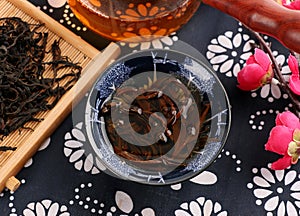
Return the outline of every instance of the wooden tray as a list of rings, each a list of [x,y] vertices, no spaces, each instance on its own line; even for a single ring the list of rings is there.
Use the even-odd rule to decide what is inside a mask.
[[[34,129],[33,131],[27,130],[22,130],[20,134],[18,131],[11,134],[2,141],[0,141],[0,145],[7,146],[18,147],[15,151],[0,152],[0,192],[6,187],[12,191],[16,190],[19,187],[20,183],[14,176],[23,168],[25,163],[32,157],[44,140],[50,136],[58,126],[71,111],[74,100],[79,100],[91,87],[94,80],[98,77],[108,64],[112,62],[119,54],[119,47],[113,43],[108,46],[102,53],[83,40],[78,36],[67,29],[26,0],[0,0],[0,17],[19,17],[30,23],[43,23],[46,25],[41,30],[49,33],[49,39],[48,46],[50,46],[55,39],[60,39],[60,46],[62,51],[62,55],[68,56],[73,62],[79,62],[83,68],[82,75],[73,88],[66,93],[52,110],[41,113],[37,116],[45,119],[39,123],[30,123],[26,125]]]

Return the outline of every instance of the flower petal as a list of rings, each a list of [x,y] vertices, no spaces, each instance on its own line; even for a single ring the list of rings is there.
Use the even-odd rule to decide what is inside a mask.
[[[187,212],[183,210],[180,209],[175,211],[175,216],[190,216],[192,215]]]
[[[223,211],[219,213],[218,212],[218,216],[227,216],[228,215],[227,211]]]
[[[248,84],[244,82],[238,82],[240,83],[236,86],[242,90],[247,91],[249,91],[254,90],[260,87],[260,85],[254,84],[250,84],[250,83]]]
[[[209,45],[208,47],[208,51],[209,50],[215,53],[222,53],[226,52],[226,49],[221,46],[217,45]]]
[[[289,185],[290,184],[295,180],[297,176],[297,172],[294,170],[292,170],[288,172],[285,177],[284,181],[285,185]]]
[[[272,86],[270,85],[265,85],[261,87],[260,96],[263,98],[268,98],[268,97],[270,93],[271,90],[272,92]]]
[[[299,119],[296,115],[289,111],[285,111],[277,115],[275,122],[276,122],[276,125],[282,125],[287,127],[291,129],[293,129],[300,128],[300,123]]]
[[[292,193],[289,195],[295,199],[300,200],[300,193],[298,192],[294,193]]]
[[[213,211],[213,202],[211,200],[207,200],[204,205],[203,208],[203,215],[211,215]]]
[[[287,215],[298,215],[298,213],[295,207],[292,203],[293,202],[287,201],[287,207],[286,205],[287,209]]]
[[[233,39],[233,43],[234,47],[240,47],[240,46],[242,42],[242,37],[241,33],[240,33],[236,34],[236,35]]]
[[[210,61],[211,64],[219,64],[224,62],[229,58],[228,55],[227,55],[221,54],[223,55],[218,55],[212,58]]]
[[[46,214],[46,212],[44,207],[39,201],[36,205],[36,214],[41,216],[45,216]]]
[[[285,212],[286,212],[284,201],[282,201],[279,206],[277,212],[277,216],[285,216]]]
[[[212,185],[216,183],[218,179],[217,180],[217,176],[213,173],[208,171],[205,171],[201,173],[195,177],[189,180],[192,182],[200,185]]]
[[[256,48],[255,50],[254,57],[256,62],[262,67],[264,71],[268,71],[269,69],[269,65],[270,67],[271,62],[268,56],[265,52],[260,49]]]
[[[220,35],[217,39],[220,44],[221,45],[228,49],[233,49],[233,46],[231,40],[227,37],[223,35]]]
[[[23,215],[26,216],[35,216],[35,214],[32,210],[28,209],[24,209],[26,210],[23,210]]]
[[[122,191],[117,191],[115,195],[115,200],[116,204],[120,210],[127,214],[129,214],[133,209],[133,203],[131,197],[126,193]]]
[[[270,187],[271,186],[269,182],[267,182],[264,178],[257,176],[253,178],[253,180],[255,184],[261,187],[265,187],[263,188]]]
[[[152,41],[152,44],[155,49],[163,49],[163,46],[160,40],[158,39],[156,39]]]
[[[262,189],[258,188],[260,189],[255,189],[253,192],[255,196],[256,197],[260,199],[263,199],[267,197],[273,193],[271,190],[263,189]]]
[[[265,146],[265,149],[269,151],[270,151],[283,155],[287,154],[288,146],[291,141],[292,141],[293,137],[293,130],[285,126],[280,126],[280,125],[275,127],[271,130],[269,138]]]
[[[285,156],[282,158],[281,158],[273,163],[272,162],[271,169],[276,170],[282,170],[288,168],[291,164],[291,157],[287,155]]]
[[[271,88],[271,92],[274,98],[279,99],[282,95],[282,93],[280,87],[277,85],[272,84],[270,90]]]
[[[288,60],[288,64],[290,69],[293,75],[294,74],[295,74],[299,76],[299,67],[298,62],[295,56],[294,56],[290,54]]]
[[[249,64],[257,64],[257,62],[255,60],[254,55],[251,55],[246,61],[247,66]]]
[[[189,206],[190,206],[190,211],[192,214],[193,215],[201,215],[202,213],[200,206],[196,201],[192,201]]]
[[[85,136],[82,131],[76,128],[72,129],[72,134],[76,139],[80,141],[85,142],[86,140]]]
[[[295,201],[295,205],[299,208],[300,208],[300,202],[299,201]]]
[[[280,182],[284,179],[285,175],[285,170],[276,170],[275,173],[275,175],[278,181]]]
[[[220,203],[216,202],[214,206],[214,213],[217,213],[222,210],[222,205],[221,207]],[[217,215],[219,216],[219,214]]]
[[[142,42],[140,48],[141,50],[145,50],[150,48],[151,44],[150,42],[146,41],[147,42]]]
[[[78,150],[76,151],[70,156],[69,160],[72,164],[73,163],[83,156],[83,155],[85,151],[84,149],[80,149],[82,150]]]
[[[295,94],[300,95],[300,82],[299,75],[296,75],[292,74],[289,79],[289,84],[290,88]]]
[[[239,84],[238,87],[243,90],[253,90],[261,86],[261,81],[266,72],[262,70],[262,68],[257,64],[250,64],[246,66],[237,74],[237,80]]]
[[[297,1],[292,2],[292,4],[294,8],[295,9],[300,10],[300,1],[299,1],[295,0]]]
[[[153,209],[151,208],[146,208],[142,210],[141,213],[142,216],[155,216],[155,213]]]
[[[269,182],[275,184],[276,181],[272,173],[269,169],[265,168],[262,168],[261,171],[262,176]],[[275,173],[277,173],[276,171]]]
[[[270,211],[274,211],[277,207],[279,203],[279,198],[280,197],[277,196],[273,197],[266,202],[264,206],[265,208],[265,210]]]
[[[59,215],[59,204],[57,203],[53,203],[55,204],[52,204],[50,208],[49,207],[47,215]]]
[[[291,187],[290,190],[293,191],[300,191],[300,181],[295,182]]]
[[[231,69],[234,62],[234,61],[235,60],[231,59],[227,61],[222,64],[220,70],[221,73],[224,73],[230,70]]]
[[[262,78],[267,72],[262,69],[262,67],[257,64],[251,64],[244,67],[245,71],[244,70],[243,74],[247,79],[248,81],[253,83],[254,82],[258,82],[260,83]]]
[[[287,7],[287,8],[296,10],[300,10],[300,1],[296,0],[297,1],[292,2],[288,4],[288,3],[283,4],[283,6]]]
[[[139,35],[144,36],[150,36],[151,35],[151,31],[147,28],[143,28],[145,27],[139,29]]]

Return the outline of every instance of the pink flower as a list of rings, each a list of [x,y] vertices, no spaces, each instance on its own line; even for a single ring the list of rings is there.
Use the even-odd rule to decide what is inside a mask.
[[[287,168],[292,164],[297,163],[300,153],[300,122],[298,117],[292,113],[288,111],[282,113],[277,115],[275,122],[276,122],[276,126],[271,130],[269,138],[265,146],[265,150],[271,151],[284,156],[272,164],[271,168],[275,170],[281,170]]]
[[[256,48],[255,51],[254,55],[250,56],[248,60],[246,62],[246,66],[238,73],[237,78],[239,84],[238,85],[239,88],[246,91],[254,90],[268,83],[270,83],[273,77],[273,72],[270,59],[266,53],[260,49]]]
[[[282,5],[287,8],[295,10],[300,10],[300,0],[296,0],[287,2],[286,0],[282,0]]]
[[[295,94],[300,95],[300,82],[299,71],[299,67],[297,59],[294,56],[290,55],[288,59],[288,64],[290,69],[292,73],[292,74],[289,79],[289,84],[290,88]]]

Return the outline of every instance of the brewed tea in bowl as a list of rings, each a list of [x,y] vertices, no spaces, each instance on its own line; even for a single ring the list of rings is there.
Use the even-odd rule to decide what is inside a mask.
[[[129,54],[114,62],[99,78],[95,83],[88,97],[85,122],[89,141],[98,158],[111,174],[124,179],[147,184],[156,185],[173,184],[190,178],[203,171],[215,160],[225,143],[230,126],[230,106],[225,90],[217,77],[208,65],[202,61],[184,53],[173,50],[154,49]]]

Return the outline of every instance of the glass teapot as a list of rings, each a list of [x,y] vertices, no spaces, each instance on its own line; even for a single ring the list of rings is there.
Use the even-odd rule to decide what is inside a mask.
[[[200,5],[201,0],[69,0],[69,5],[79,19],[88,27],[103,36],[115,40],[121,40],[133,36],[156,35],[167,35],[177,30],[190,19]],[[277,39],[288,48],[300,54],[300,11],[291,10],[284,7],[277,3],[278,0],[208,0],[202,0],[202,2],[232,16],[253,30],[273,37]]]
[[[161,36],[168,35],[177,30],[190,19],[200,5],[200,0],[69,0],[68,2],[70,7],[74,13],[84,25],[104,37],[114,40],[122,40],[127,38],[154,35]]]

